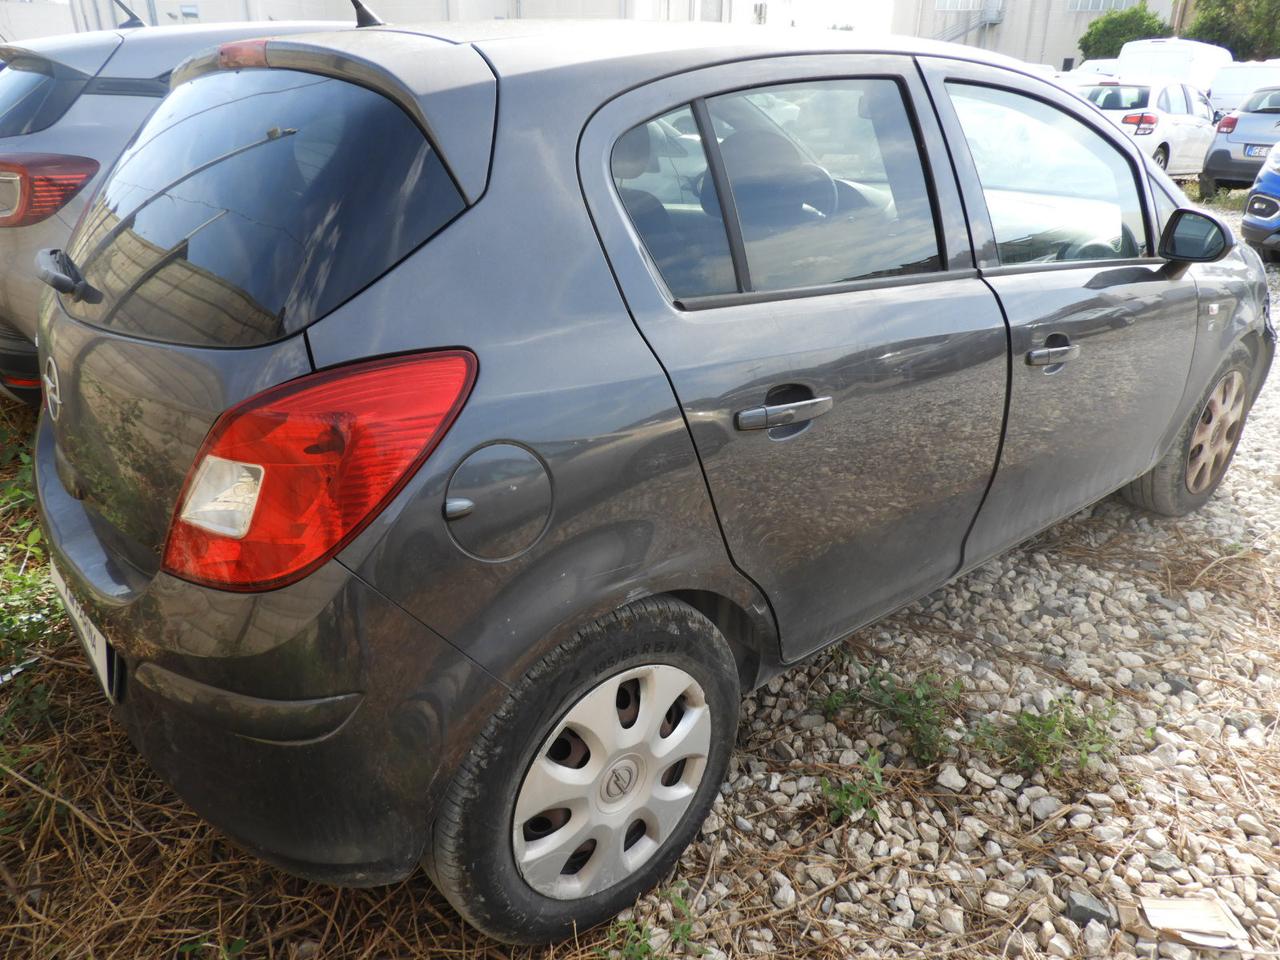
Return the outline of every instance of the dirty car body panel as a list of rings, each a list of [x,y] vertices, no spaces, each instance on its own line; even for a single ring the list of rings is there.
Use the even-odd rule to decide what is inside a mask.
[[[238,72],[219,70],[216,56],[190,61],[68,244],[69,263],[100,296],[46,295],[40,323],[41,360],[58,380],[41,420],[37,454],[40,504],[57,566],[73,599],[111,643],[113,708],[141,750],[198,812],[262,857],[310,878],[367,885],[406,875],[427,846],[436,803],[486,722],[539,658],[598,618],[643,597],[675,596],[708,617],[733,649],[743,690],[1136,476],[1151,464],[1229,344],[1255,337],[1261,380],[1270,357],[1256,257],[1247,252],[1167,278],[1154,258],[1046,270],[1056,290],[1038,298],[1018,272],[1001,277],[963,147],[927,92],[930,70],[1009,72],[976,52],[916,41],[869,49],[838,35],[799,39],[590,28],[586,34],[509,24],[385,29],[266,43],[262,62]],[[909,207],[923,219],[929,254],[902,273],[800,289],[752,289],[739,278],[725,295],[683,299],[670,290],[610,169],[615,143],[638,124],[683,106],[764,88],[838,77],[887,83],[907,112],[895,117],[868,105],[867,122],[908,142],[927,184],[912,198],[893,179],[873,189],[837,184],[832,195],[888,218]],[[189,501],[196,461],[247,403],[380,361],[435,353],[474,357],[473,378],[438,442],[369,517],[303,577],[270,589],[219,589],[174,571],[168,545]],[[1045,462],[1033,421],[1064,401],[1019,367],[1022,350],[1060,321],[1096,355],[1098,377],[1160,351],[1165,378],[1140,396],[1090,395],[1074,416],[1116,420],[1119,438],[1145,437],[1121,462],[1101,439]],[[780,385],[822,402],[814,419],[760,428],[752,418]],[[207,109],[228,109],[228,143],[173,136]],[[1221,284],[1234,297],[1207,338],[1196,285]],[[1022,74],[1048,101],[1102,131],[1108,123]],[[734,116],[779,141],[773,118],[744,109]],[[386,177],[370,186],[342,165],[381,164]],[[1150,190],[1141,188],[1145,244],[1157,233]],[[250,170],[263,178],[262,190],[225,190]],[[1137,149],[1115,134],[1115,151],[1141,170]],[[714,204],[690,200],[677,212],[703,218]],[[1053,473],[1070,473],[1069,490],[1056,492]],[[1057,389],[1094,389],[1065,375]]]

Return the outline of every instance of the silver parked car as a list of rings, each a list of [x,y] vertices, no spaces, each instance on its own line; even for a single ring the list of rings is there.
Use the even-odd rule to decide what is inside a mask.
[[[1215,138],[1210,148],[1200,180],[1201,197],[1210,199],[1219,188],[1247,188],[1254,182],[1268,156],[1280,138],[1280,84],[1261,88],[1253,92],[1238,109],[1220,120]]]
[[[337,29],[340,23],[299,21],[219,24],[156,28],[124,28],[42,39],[0,48],[0,172],[0,294],[0,392],[34,401],[41,389],[33,340],[42,286],[31,266],[39,249],[63,246],[97,183],[168,92],[168,76],[178,63],[206,48],[237,39]]]

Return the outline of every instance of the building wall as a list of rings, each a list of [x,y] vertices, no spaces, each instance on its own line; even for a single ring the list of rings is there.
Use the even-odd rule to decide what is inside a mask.
[[[440,20],[467,20],[535,18],[598,19],[602,18],[674,21],[696,20],[786,27],[825,28],[842,26],[887,33],[894,0],[367,0],[369,6],[388,22],[412,23]],[[147,22],[161,24],[246,20],[323,19],[350,21],[354,15],[349,0],[124,0]],[[77,18],[77,29],[97,29],[118,23],[124,16],[106,0],[69,0]]]
[[[71,15],[70,7],[64,3],[40,2],[16,2],[12,0],[0,0],[0,40],[24,40],[73,32],[75,28]]]
[[[999,10],[1000,23],[979,27],[954,40],[1015,57],[1033,63],[1043,63],[1060,70],[1068,58],[1078,65],[1081,57],[1077,42],[1091,22],[1107,11],[1071,9],[1083,6],[1134,6],[1137,0],[1124,0],[1114,5],[1105,0],[1027,0],[894,0],[893,32],[922,37],[953,39],[948,35],[964,25],[977,24],[983,19],[983,6]],[[1167,22],[1173,18],[1175,6],[1182,7],[1178,0],[1149,0],[1148,8]],[[966,6],[971,9],[953,10],[955,6]]]

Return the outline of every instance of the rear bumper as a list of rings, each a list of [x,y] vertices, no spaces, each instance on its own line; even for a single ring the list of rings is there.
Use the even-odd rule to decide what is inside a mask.
[[[372,885],[399,880],[414,870],[428,842],[434,804],[505,689],[479,666],[335,561],[290,588],[254,596],[213,591],[160,574],[148,583],[103,550],[86,510],[63,489],[55,470],[53,436],[45,417],[38,432],[36,468],[40,508],[54,561],[87,613],[109,638],[116,658],[116,716],[150,764],[200,815],[249,851],[286,870],[312,880],[347,885]]]
[[[1229,149],[1215,149],[1210,152],[1205,161],[1204,170],[1205,175],[1221,182],[1248,186],[1253,183],[1266,158],[1234,158]]]
[[[0,392],[11,399],[37,405],[40,397],[40,385],[37,349],[33,343],[0,318]]]

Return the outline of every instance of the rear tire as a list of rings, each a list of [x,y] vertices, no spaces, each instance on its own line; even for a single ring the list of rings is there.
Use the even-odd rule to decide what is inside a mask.
[[[1261,244],[1251,242],[1249,245],[1258,253],[1264,264],[1273,263],[1280,263],[1280,251],[1272,250],[1262,246]]]
[[[1244,347],[1237,347],[1215,374],[1166,454],[1148,473],[1121,489],[1121,495],[1131,503],[1149,511],[1168,516],[1183,516],[1199,508],[1213,496],[1226,473],[1246,424],[1253,387],[1251,380],[1253,373],[1252,357]]]
[[[1206,174],[1201,173],[1198,178],[1200,200],[1207,202],[1212,200],[1216,197],[1218,190],[1218,185],[1216,179]]]
[[[508,943],[544,943],[560,940],[612,917],[665,877],[703,822],[723,780],[736,733],[739,693],[736,661],[722,635],[700,612],[672,598],[651,598],[628,605],[594,623],[544,657],[513,690],[486,727],[446,791],[434,827],[433,844],[422,864],[440,891],[472,926]]]
[[[1153,159],[1157,166],[1163,170],[1167,170],[1169,158],[1169,151],[1166,145],[1160,145],[1153,155]]]

